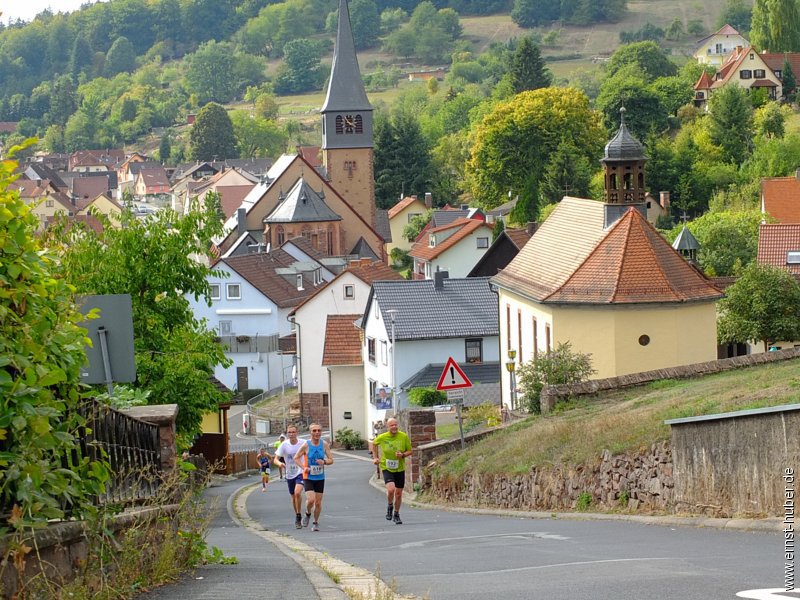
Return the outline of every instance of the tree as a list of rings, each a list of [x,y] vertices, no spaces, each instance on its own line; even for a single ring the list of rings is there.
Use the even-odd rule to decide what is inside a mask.
[[[238,156],[242,158],[269,157],[279,155],[286,146],[288,138],[285,132],[273,121],[249,115],[242,111],[237,111],[232,114],[231,120],[233,124]]]
[[[744,0],[726,0],[725,5],[717,20],[717,27],[720,28],[727,24],[729,24],[740,32],[747,32],[751,30],[752,9],[745,4]]]
[[[528,28],[535,27],[539,25],[547,24],[560,19],[561,15],[560,4],[546,0],[515,0],[511,14],[512,20],[519,26]]]
[[[212,102],[204,106],[197,115],[190,134],[190,156],[196,160],[209,160],[231,158],[237,156],[236,147],[236,140],[232,122],[226,110],[220,105]]]
[[[254,113],[256,117],[269,120],[276,120],[279,113],[279,105],[274,95],[267,93],[260,93],[256,98],[254,104]]]
[[[796,0],[768,0],[770,41],[769,52],[792,52],[800,50],[800,15]]]
[[[379,16],[377,6],[373,0],[354,0],[349,6],[352,30],[355,46],[358,49],[370,48],[376,44],[380,30],[377,26],[379,22]]]
[[[728,85],[720,89],[711,97],[709,105],[710,116],[709,127],[709,134],[712,142],[722,148],[728,161],[734,164],[741,164],[749,151],[752,137],[753,111],[747,90],[736,85]]]
[[[668,113],[661,101],[661,95],[648,86],[640,71],[633,65],[629,65],[604,81],[595,104],[602,113],[604,118],[604,123],[607,129],[613,131],[619,127],[620,117],[620,109],[624,106],[626,110],[626,124],[631,133],[639,139],[643,139],[650,130],[663,131],[668,127],[667,117]]]
[[[200,102],[211,101],[226,103],[232,100],[237,89],[236,64],[232,45],[226,42],[218,43],[214,41],[210,41],[201,45],[196,52],[186,57],[187,68],[186,75],[186,82],[188,90],[197,95]]]
[[[126,37],[119,37],[114,41],[105,57],[105,75],[110,78],[119,73],[126,72],[133,72],[136,68],[136,57],[133,45]]]
[[[162,163],[166,163],[169,159],[171,151],[171,144],[170,133],[166,132],[162,137],[160,141],[159,148],[159,158]]]
[[[794,340],[800,338],[800,286],[789,272],[781,268],[754,263],[745,269],[741,277],[732,285],[726,289],[726,297],[719,302],[720,314],[718,321],[718,339],[720,343],[739,343],[749,341],[761,341],[764,345],[764,352],[769,349],[770,342],[785,340]]]
[[[402,234],[403,238],[410,242],[414,242],[428,223],[429,223],[432,217],[432,210],[429,210],[424,213],[413,216],[408,224],[404,228]]]
[[[210,299],[210,288],[207,279],[212,270],[194,256],[208,256],[212,237],[221,233],[221,223],[212,207],[182,216],[163,210],[150,219],[140,219],[124,213],[121,227],[113,227],[108,221],[101,232],[75,226],[53,232],[54,240],[61,249],[60,264],[64,278],[81,294],[131,294],[133,310],[134,342],[137,373],[135,388],[150,391],[149,402],[153,404],[178,403],[177,431],[189,443],[199,429],[204,414],[215,410],[227,397],[216,388],[211,379],[217,365],[228,365],[222,346],[216,341],[214,332],[195,320],[188,300],[189,296]]]
[[[573,350],[569,341],[557,345],[555,349],[549,352],[520,365],[518,372],[518,382],[523,391],[523,397],[529,412],[536,414],[541,413],[540,396],[542,389],[546,385],[577,383],[587,380],[595,371],[591,365],[591,355]]]
[[[763,217],[759,209],[738,211],[708,212],[690,223],[689,227],[701,246],[698,256],[698,261],[702,269],[710,276],[730,276],[737,275],[756,258],[758,246],[758,229]]]
[[[56,273],[57,260],[52,252],[43,250],[36,234],[40,222],[16,191],[9,190],[16,161],[0,161],[0,270],[3,292],[0,296],[0,436],[2,441],[0,489],[0,506],[13,507],[13,516],[5,522],[20,532],[64,516],[63,506],[70,505],[81,515],[91,503],[91,497],[102,492],[108,470],[106,462],[92,462],[73,453],[77,451],[76,436],[85,421],[77,412],[85,391],[80,381],[80,372],[85,361],[84,340],[85,331],[78,324],[84,320],[73,300],[73,293],[68,283]],[[73,455],[68,469],[61,461]]]
[[[552,82],[552,74],[546,67],[538,47],[532,40],[530,36],[525,36],[519,43],[511,59],[511,63],[509,67],[509,72],[514,93],[542,88],[550,86]]]
[[[74,81],[78,81],[80,74],[90,69],[92,65],[93,53],[88,41],[84,37],[79,35],[75,39],[70,55],[68,69]]]
[[[540,178],[542,170],[563,138],[571,139],[587,160],[596,161],[607,137],[597,112],[591,109],[588,98],[581,92],[572,88],[544,88],[519,94],[509,101],[497,104],[473,129],[473,141],[466,173],[467,183],[474,197],[486,208],[492,208],[502,203],[510,190],[522,198],[533,181],[530,177]]]
[[[641,72],[648,83],[656,78],[672,76],[677,73],[677,66],[671,62],[663,50],[654,41],[644,41],[625,45],[618,48],[611,57],[607,66],[608,77],[612,77],[616,73],[630,65],[635,65]]]
[[[280,65],[274,81],[274,87],[277,94],[286,94],[299,93],[322,88],[326,73],[321,67],[321,57],[322,53],[320,45],[317,41],[305,39],[298,39],[287,43],[284,47],[284,62]]]
[[[755,132],[763,136],[769,138],[779,138],[784,137],[786,116],[780,105],[776,102],[770,101],[755,111],[753,120]]]
[[[790,100],[794,98],[797,85],[795,75],[788,59],[785,59],[782,69],[783,81],[782,79],[783,87],[783,93],[784,97]]]
[[[431,166],[430,149],[427,141],[423,135],[416,117],[409,112],[400,111],[389,117],[382,117],[375,121],[375,149],[374,154],[375,194],[379,207],[388,208],[394,204],[399,196],[415,194],[421,196],[429,189],[431,177]]]
[[[54,81],[52,92],[50,96],[50,102],[47,119],[51,122],[62,126],[66,124],[70,116],[75,112],[78,107],[77,95],[75,89],[72,79],[69,75],[61,75]]]
[[[567,139],[563,139],[549,159],[545,167],[541,190],[541,194],[548,203],[557,203],[566,195],[583,198],[589,196],[589,185],[591,180],[592,172],[588,159],[582,155],[572,142]]]
[[[768,0],[754,0],[752,10],[750,37],[751,44],[756,50],[761,51],[770,49],[771,39],[769,20],[769,15]]]

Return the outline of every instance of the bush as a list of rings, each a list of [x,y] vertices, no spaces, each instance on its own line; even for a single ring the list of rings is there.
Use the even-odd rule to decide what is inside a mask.
[[[253,388],[251,389],[245,389],[241,391],[241,395],[245,403],[251,399],[263,393],[263,390],[258,388]]]
[[[540,398],[541,390],[546,385],[577,383],[587,380],[595,371],[591,366],[591,355],[573,351],[570,343],[566,342],[558,345],[555,350],[521,365],[518,372],[518,381],[523,390],[523,398],[529,412],[536,414],[541,413]]]
[[[488,425],[490,422],[496,425],[500,422],[499,405],[486,402],[476,406],[471,407],[466,410],[466,427],[468,431],[484,425]]]
[[[348,450],[359,450],[365,448],[365,441],[358,432],[346,427],[336,431],[335,436],[336,443]]]
[[[447,397],[445,393],[437,390],[432,387],[426,388],[411,388],[408,393],[409,402],[414,405],[424,407],[429,407],[448,403],[447,402]]]

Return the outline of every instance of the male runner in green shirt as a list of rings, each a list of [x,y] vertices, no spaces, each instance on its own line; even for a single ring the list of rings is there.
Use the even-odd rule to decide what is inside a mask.
[[[386,515],[387,520],[394,520],[395,524],[400,525],[402,521],[399,514],[405,481],[405,458],[412,455],[412,449],[409,437],[406,433],[398,430],[398,420],[390,417],[387,421],[388,430],[374,438],[373,442],[374,464],[379,464],[387,490],[388,505]]]

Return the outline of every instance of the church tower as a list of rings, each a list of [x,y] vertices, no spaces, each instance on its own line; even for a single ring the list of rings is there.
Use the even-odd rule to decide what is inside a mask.
[[[339,20],[330,79],[324,104],[321,110],[322,118],[322,160],[332,186],[373,228],[376,222],[375,215],[376,211],[373,166],[373,115],[361,77],[354,45],[347,0],[339,0]]]
[[[644,147],[629,131],[625,123],[625,110],[623,106],[620,110],[620,127],[616,134],[606,145],[603,160],[605,183],[605,202],[611,204],[620,204],[625,205],[645,203],[645,179],[644,175],[646,158]]]

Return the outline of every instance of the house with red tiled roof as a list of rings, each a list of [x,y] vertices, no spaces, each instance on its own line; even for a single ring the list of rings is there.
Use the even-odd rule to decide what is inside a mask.
[[[408,252],[414,244],[403,237],[403,230],[411,222],[414,217],[422,215],[432,208],[432,196],[428,193],[425,197],[425,201],[420,200],[417,196],[408,196],[402,199],[388,210],[387,214],[391,233],[391,242],[387,242],[386,247],[386,254],[391,262],[391,251],[396,248]]]
[[[455,278],[465,277],[487,251],[492,241],[492,226],[481,220],[460,217],[448,224],[429,229],[412,247],[408,255],[413,258],[413,279],[431,279],[436,271],[447,271]]]
[[[140,199],[153,198],[166,196],[170,190],[170,184],[164,166],[157,165],[150,168],[142,169],[137,174],[134,185],[134,196]]]
[[[373,281],[402,280],[400,275],[382,261],[361,259],[349,263],[345,269],[329,282],[321,286],[289,314],[296,325],[297,346],[302,349],[303,358],[298,367],[301,407],[303,413],[323,423],[330,423],[333,431],[347,426],[367,438],[367,417],[364,393],[364,378],[359,330],[353,323],[359,320],[366,305]]]
[[[782,268],[788,271],[800,280],[800,223],[786,223],[768,224],[762,223],[759,228],[759,235],[757,263]]]
[[[565,197],[511,262],[490,281],[498,289],[501,353],[513,350],[517,364],[527,363],[569,341],[574,351],[590,354],[595,377],[602,378],[717,359],[716,303],[723,295],[704,275],[672,248],[647,220],[642,191],[644,180],[633,177],[629,182],[633,189],[613,190],[608,186],[620,185],[620,177],[613,177],[614,172],[626,173],[645,164],[640,143],[627,132],[618,133],[606,147],[603,163],[606,174],[606,202]],[[503,402],[512,404],[510,374],[503,371]]]
[[[59,214],[67,216],[74,216],[78,209],[66,194],[55,189],[49,180],[37,180],[19,179],[9,186],[18,191],[21,199],[28,205],[32,207],[31,211],[39,220],[42,230],[51,218]]]
[[[710,80],[703,74],[695,85],[695,105],[699,107],[707,107],[708,99],[715,91],[729,84],[737,85],[748,90],[752,90],[761,88],[766,90],[768,98],[772,100],[779,100],[783,95],[783,86],[780,74],[775,72],[769,65],[765,59],[767,55],[761,55],[753,47],[736,47],[731,51],[726,60]]]
[[[800,180],[798,175],[790,177],[782,177],[762,178],[761,183],[761,211],[779,223],[788,224],[795,224],[800,223]]]
[[[243,201],[259,180],[258,178],[236,167],[224,168],[206,180],[195,182],[188,182],[181,195],[177,189],[173,189],[173,199],[178,200],[178,204],[183,206],[183,211],[186,215],[190,211],[205,205],[206,196],[210,193],[218,193],[220,197],[220,204],[225,220],[229,219],[241,205]]]
[[[703,65],[721,66],[732,51],[739,47],[744,47],[750,44],[737,30],[727,23],[717,31],[703,38],[696,43],[693,55],[698,62]]]

